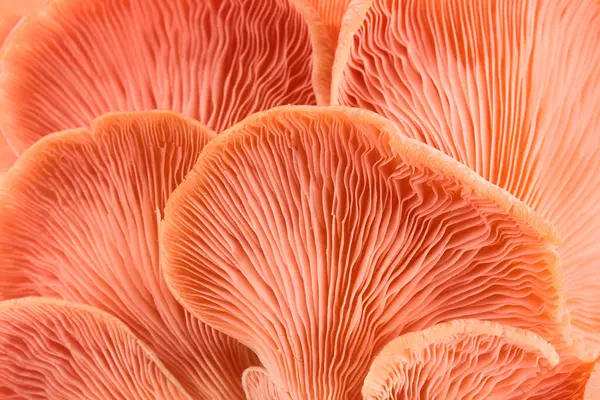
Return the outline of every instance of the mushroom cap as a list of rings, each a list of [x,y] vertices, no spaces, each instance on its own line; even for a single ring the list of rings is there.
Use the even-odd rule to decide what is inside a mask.
[[[454,399],[468,400],[481,399],[496,399],[500,400],[520,399],[534,387],[540,376],[558,363],[559,356],[551,345],[539,336],[527,331],[479,320],[454,320],[417,332],[408,333],[388,343],[373,362],[362,391],[364,399],[380,400],[407,399],[439,400]]]
[[[133,399],[138,400],[171,399],[175,400],[191,398],[151,351],[120,321],[115,317],[95,308],[65,301],[45,298],[26,298],[0,302],[0,397],[4,399],[25,400],[42,400],[46,399],[67,400],[77,399],[104,400]]]
[[[551,337],[562,329],[563,318],[560,280],[556,268],[556,245],[553,228],[515,198],[438,151],[400,135],[388,121],[372,113],[356,109],[324,107],[282,107],[251,116],[211,141],[200,155],[197,165],[169,198],[162,227],[163,261],[167,283],[182,305],[205,322],[254,349],[276,386],[294,398],[356,398],[372,359],[386,343],[404,333],[458,318],[489,319]]]
[[[565,243],[560,252],[567,306],[575,333],[583,336],[592,350],[600,350],[600,279],[598,273],[600,262],[600,117],[598,110],[600,94],[600,2],[561,0],[466,0],[448,1],[426,0],[375,0],[353,39],[347,62],[334,71],[334,91],[340,104],[373,110],[391,119],[405,135],[427,143],[471,168],[489,181],[507,190],[555,225]]]
[[[192,396],[205,399],[242,397],[241,376],[246,368],[257,363],[255,356],[240,344],[195,319],[178,304],[166,286],[159,263],[158,229],[167,198],[192,168],[202,148],[215,134],[198,123],[171,112],[151,112],[112,114],[93,120],[91,131],[84,129],[61,132],[46,136],[25,152],[0,184],[0,300],[28,296],[47,296],[85,303],[106,310],[120,319],[152,349]]]
[[[88,125],[91,120],[108,112],[159,109],[176,111],[199,120],[209,128],[220,131],[251,113],[283,104],[315,104],[311,80],[311,49],[308,29],[301,16],[287,0],[125,0],[58,0],[50,3],[37,14],[27,17],[12,34],[4,47],[0,80],[0,127],[15,150],[20,153],[38,139],[49,133]]]

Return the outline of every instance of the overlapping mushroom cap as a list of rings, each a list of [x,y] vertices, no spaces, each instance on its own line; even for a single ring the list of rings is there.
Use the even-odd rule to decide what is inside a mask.
[[[20,153],[21,158],[0,183],[0,388],[0,398],[56,398],[359,399],[594,399],[599,396],[596,364],[600,327],[598,292],[600,150],[598,100],[600,96],[600,5],[595,0],[150,0],[33,0],[19,3],[17,12],[1,7],[0,28],[8,37],[0,52],[0,128],[9,143],[0,143],[0,175]],[[271,107],[292,104],[332,103],[373,109],[391,122],[370,112],[342,107]],[[14,301],[22,296],[47,296]]]
[[[105,400],[130,399],[151,400],[158,399],[187,400],[192,399],[155,356],[133,334],[123,323],[113,316],[87,306],[51,299],[30,298],[0,302],[0,399],[90,399]]]
[[[14,150],[19,154],[41,137],[55,131],[86,126],[94,119],[108,112],[159,109],[177,111],[196,119],[218,132],[252,113],[285,104],[314,104],[315,98],[312,87],[311,47],[308,30],[300,14],[288,0],[125,0],[60,0],[51,2],[39,12],[27,17],[8,38],[0,55],[2,62],[0,77],[0,126]]]
[[[565,243],[560,250],[567,304],[573,328],[585,341],[589,350],[600,350],[600,303],[596,300],[600,289],[600,241],[597,234],[600,228],[600,115],[598,108],[600,93],[600,5],[597,1],[545,0],[463,0],[448,1],[426,0],[374,0],[352,42],[351,49],[334,74],[333,95],[339,103],[373,110],[393,120],[403,133],[433,146],[473,169],[487,180],[509,191],[555,225]]]
[[[373,362],[362,391],[364,399],[380,400],[421,399],[441,400],[450,399],[470,400],[475,399],[521,399],[533,390],[540,376],[558,363],[559,357],[551,345],[530,332],[476,320],[456,320],[431,327],[425,331],[409,333],[389,343]]]
[[[241,341],[257,353],[276,386],[293,398],[356,398],[371,361],[386,343],[402,334],[458,318],[477,318],[497,321],[554,338],[562,328],[562,302],[556,268],[555,244],[552,230],[519,201],[433,149],[399,135],[391,124],[371,113],[355,109],[287,107],[252,116],[211,141],[201,155],[195,168],[171,197],[166,209],[163,230],[164,267],[168,283],[187,309],[217,329]]]
[[[167,289],[159,264],[158,227],[167,198],[192,168],[202,148],[215,134],[196,122],[164,111],[109,115],[93,121],[91,131],[84,129],[67,131],[46,137],[25,152],[0,183],[0,299],[11,299],[26,296],[48,296],[79,302],[98,307],[118,317],[154,352],[191,396],[206,399],[241,397],[241,373],[256,362],[254,355],[234,340],[208,327],[183,310]]]

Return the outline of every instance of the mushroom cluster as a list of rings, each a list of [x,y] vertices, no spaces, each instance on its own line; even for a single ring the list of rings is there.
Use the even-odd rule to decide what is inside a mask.
[[[600,1],[591,0],[0,0],[0,400],[191,400],[600,400],[600,231]]]

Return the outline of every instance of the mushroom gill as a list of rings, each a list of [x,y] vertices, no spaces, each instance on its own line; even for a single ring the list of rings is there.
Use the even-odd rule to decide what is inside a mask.
[[[558,363],[559,357],[553,347],[540,337],[530,332],[479,320],[454,320],[417,332],[408,333],[387,344],[373,362],[362,391],[364,400],[446,400],[453,399],[468,400],[483,399],[520,400],[537,384],[539,376]]]
[[[259,367],[250,367],[243,373],[243,385],[247,400],[290,400],[290,397],[286,394],[282,393],[273,382],[268,375],[267,371],[263,368]]]
[[[585,354],[572,354],[572,348],[564,344],[560,344],[555,347],[560,358],[560,363],[545,374],[541,375],[535,387],[527,393],[527,400],[582,400],[592,372],[597,361],[597,359]]]
[[[0,76],[0,126],[13,148],[20,153],[41,137],[55,131],[88,126],[90,121],[108,112],[164,109],[179,112],[198,120],[218,132],[254,112],[285,104],[315,104],[311,80],[311,49],[308,30],[301,16],[287,0],[125,0],[62,0],[52,2],[39,12],[25,19],[9,38],[2,53],[2,72]]]
[[[191,398],[154,355],[134,335],[123,323],[113,316],[94,308],[60,300],[37,298],[27,298],[0,302],[0,399],[59,400],[87,399],[92,400],[117,400],[124,399],[147,400],[161,399],[180,400]]]
[[[35,11],[47,2],[47,0],[22,0],[18,1],[12,0],[0,0],[0,48],[7,37],[23,16]],[[15,153],[0,130],[0,179],[17,158]]]
[[[290,0],[303,16],[310,32],[311,42],[313,50],[313,84],[317,101],[321,105],[329,105],[331,100],[332,72],[337,59],[346,59],[354,32],[359,28],[372,0]],[[341,69],[337,66],[336,70]]]
[[[600,189],[600,114],[598,110],[600,95],[600,1],[544,0],[375,0],[354,36],[346,64],[340,66],[334,92],[339,103],[373,110],[393,120],[403,133],[431,145],[471,168],[489,181],[507,190],[555,225],[564,242],[560,252],[567,306],[575,335],[583,337],[589,350],[600,351],[600,277]]]
[[[25,152],[0,183],[0,300],[28,296],[47,296],[85,303],[102,309],[118,317],[154,352],[194,399],[242,398],[241,375],[246,368],[256,364],[255,356],[240,344],[195,319],[178,304],[166,286],[159,263],[158,227],[167,198],[192,168],[202,148],[215,134],[194,121],[166,112],[109,114],[92,122],[92,130],[79,129],[52,134],[42,139]]]
[[[383,346],[400,335],[458,318],[484,319],[532,331],[544,337],[554,337],[562,328],[562,301],[556,268],[555,239],[552,229],[515,198],[434,149],[398,134],[388,121],[372,113],[356,109],[329,107],[283,107],[251,116],[211,141],[201,154],[195,167],[168,200],[161,232],[163,265],[167,283],[180,302],[201,320],[252,348],[258,355],[274,385],[293,399],[357,399],[371,362]]]

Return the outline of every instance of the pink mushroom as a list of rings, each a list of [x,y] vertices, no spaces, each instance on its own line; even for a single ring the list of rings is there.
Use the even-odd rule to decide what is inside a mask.
[[[115,317],[92,307],[58,300],[35,298],[27,298],[0,302],[0,399],[79,399],[112,400],[125,399],[152,400],[156,399],[187,400],[192,399],[151,351],[134,336],[130,329]]]
[[[194,121],[165,111],[108,115],[92,121],[92,128],[67,131],[47,136],[24,153],[0,183],[0,300],[31,296],[46,296],[80,302],[97,307],[118,317],[150,348],[193,398],[206,399],[233,399],[242,396],[241,376],[245,368],[258,364],[255,356],[235,340],[220,333],[194,318],[177,303],[167,288],[159,263],[158,227],[167,198],[192,168],[202,148],[216,134]],[[0,386],[9,377],[0,375]]]
[[[166,281],[185,308],[213,327],[233,337],[256,352],[275,386],[292,399],[357,399],[370,364],[385,345],[400,335],[458,318],[474,318],[491,320],[531,331],[549,338],[558,336],[564,329],[563,305],[556,268],[556,244],[553,229],[510,194],[490,184],[465,167],[429,147],[398,134],[392,124],[370,112],[345,108],[285,107],[254,115],[212,140],[201,154],[196,166],[168,200],[162,232]]]

